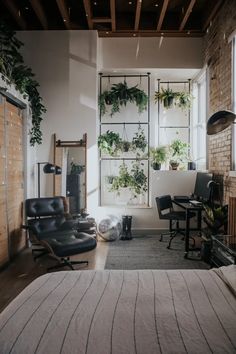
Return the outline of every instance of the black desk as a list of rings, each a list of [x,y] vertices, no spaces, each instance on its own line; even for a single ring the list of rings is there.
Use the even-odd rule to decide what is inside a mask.
[[[189,238],[190,224],[190,220],[189,213],[191,212],[195,212],[197,215],[197,230],[201,231],[202,212],[203,208],[202,204],[198,205],[194,205],[189,202],[180,202],[173,199],[172,202],[176,204],[178,206],[184,209],[186,213],[186,217],[185,234],[185,249],[184,258],[188,258],[188,253],[190,249],[189,246]]]

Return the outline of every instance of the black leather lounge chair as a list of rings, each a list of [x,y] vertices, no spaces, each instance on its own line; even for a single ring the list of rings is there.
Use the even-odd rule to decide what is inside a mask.
[[[61,267],[68,266],[73,270],[73,264],[88,264],[88,261],[71,261],[69,256],[89,251],[95,248],[97,243],[95,238],[84,232],[80,232],[77,230],[78,226],[76,221],[67,217],[66,210],[65,198],[61,197],[52,197],[48,198],[37,198],[27,199],[25,203],[27,222],[26,228],[28,229],[29,237],[30,240],[33,245],[39,245],[43,248],[43,254],[47,253],[59,262],[54,266],[47,269],[49,270]],[[42,248],[37,248],[36,250],[32,250],[33,252],[42,251]]]

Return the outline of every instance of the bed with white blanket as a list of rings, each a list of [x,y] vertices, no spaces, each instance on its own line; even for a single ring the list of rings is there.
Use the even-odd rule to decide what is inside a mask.
[[[69,271],[65,271],[43,275],[35,280],[19,295],[12,302],[0,315],[0,353],[30,354],[34,353],[49,354],[78,354],[82,353],[95,354],[112,354],[193,353],[236,353],[236,265],[212,270],[140,270]]]

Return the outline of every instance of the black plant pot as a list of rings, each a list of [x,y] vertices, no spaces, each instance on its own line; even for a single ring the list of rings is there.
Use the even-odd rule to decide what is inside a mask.
[[[196,163],[194,162],[188,162],[188,170],[196,170]]]
[[[152,163],[152,168],[155,170],[161,170],[161,164],[159,163],[154,163],[156,162]]]
[[[169,108],[172,107],[174,99],[173,97],[166,97],[165,99],[164,97],[163,104],[165,108]]]

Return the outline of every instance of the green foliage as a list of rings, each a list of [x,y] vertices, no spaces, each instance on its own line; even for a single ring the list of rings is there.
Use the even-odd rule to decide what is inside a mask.
[[[132,179],[131,184],[131,189],[133,192],[135,197],[138,195],[142,194],[147,191],[147,177],[144,172],[143,165],[143,163],[138,162],[140,161],[135,161],[134,163],[133,161],[131,172]]]
[[[70,173],[73,174],[80,174],[85,171],[85,165],[83,165],[75,164],[72,160],[71,165],[71,169]]]
[[[155,104],[159,98],[162,103],[163,103],[164,107],[168,109],[173,107],[173,103],[174,104],[178,107],[183,108],[181,109],[186,109],[190,108],[192,103],[193,97],[191,93],[183,91],[181,92],[175,92],[171,89],[169,88],[165,89],[161,88],[161,92],[155,92]]]
[[[161,92],[155,92],[155,104],[160,98],[160,100],[163,104],[166,109],[167,107],[167,109],[172,107],[174,100],[175,96],[176,98],[176,93],[171,89],[168,88],[166,89],[161,88]]]
[[[184,91],[182,92],[177,92],[176,95],[176,105],[182,109],[186,109],[190,108],[192,103],[193,97],[189,92],[184,92]]]
[[[39,85],[35,79],[31,69],[24,64],[23,58],[20,53],[20,49],[24,44],[16,38],[14,31],[4,24],[0,22],[0,70],[2,79],[9,85],[11,84],[15,85],[16,89],[22,94],[25,99],[28,96],[32,113],[32,127],[29,133],[30,135],[30,143],[32,146],[42,143],[42,133],[40,127],[42,115],[47,111],[42,103],[42,99],[39,94],[38,89]]]
[[[102,134],[98,137],[98,146],[101,150],[101,151],[110,155],[113,156],[116,154],[120,147],[120,145],[122,141],[118,133],[113,132],[108,130],[106,133]]]
[[[144,153],[147,146],[147,142],[143,127],[142,129],[140,124],[138,130],[134,135],[134,136],[132,140],[132,149],[134,150],[138,149],[142,151]]]
[[[127,165],[124,162],[119,168],[119,175],[114,177],[110,191],[115,191],[119,196],[120,190],[120,188],[129,188],[132,192],[135,198],[138,195],[142,194],[147,191],[147,177],[144,172],[144,169],[142,168],[143,164],[138,161],[133,161],[131,170],[129,173]]]
[[[167,158],[168,153],[167,148],[166,146],[158,146],[160,147],[152,148],[150,149],[150,153],[151,163],[161,164],[165,162]]]
[[[148,96],[144,91],[137,88],[137,85],[133,87],[129,88],[128,87],[126,82],[122,83],[122,82],[117,84],[113,84],[110,91],[105,91],[99,95],[98,101],[101,115],[103,116],[107,111],[107,105],[112,105],[110,114],[112,117],[115,113],[120,112],[120,106],[126,106],[127,102],[135,103],[138,108],[138,112],[141,113],[147,109],[148,100]]]
[[[175,139],[177,140],[173,140],[169,148],[170,148],[170,163],[177,163],[186,161],[187,159],[189,144],[186,143],[181,141],[180,139]]]

